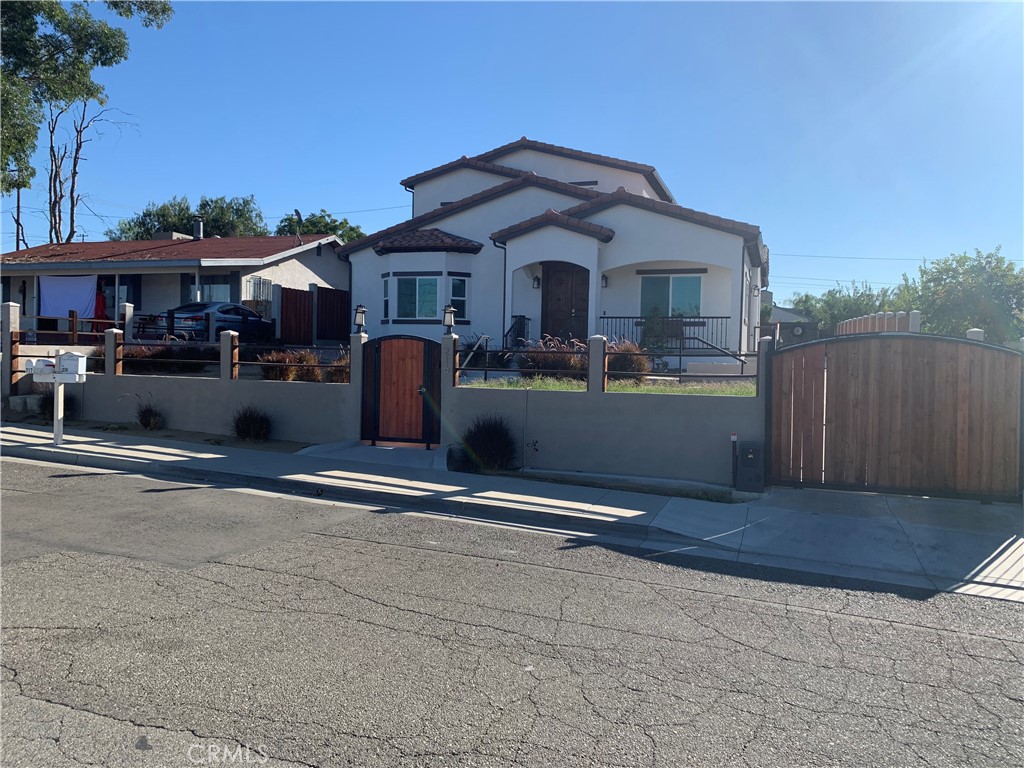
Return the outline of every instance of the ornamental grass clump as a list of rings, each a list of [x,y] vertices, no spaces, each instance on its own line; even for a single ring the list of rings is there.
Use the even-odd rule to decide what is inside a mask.
[[[629,340],[622,340],[609,343],[607,349],[609,354],[607,360],[607,371],[625,374],[634,374],[634,376],[622,376],[618,378],[632,378],[641,379],[645,375],[650,373],[652,369],[651,361],[646,349],[641,348],[637,343]]]
[[[267,380],[284,381],[320,381],[320,361],[316,353],[309,350],[280,350],[257,356],[257,362],[265,364],[260,366],[263,378]]]
[[[233,421],[233,430],[236,437],[243,440],[252,441],[265,441],[269,439],[271,432],[271,419],[267,412],[251,404],[239,408],[235,413]]]
[[[325,383],[350,383],[350,352],[344,349],[335,360],[325,362],[319,370],[319,380]]]
[[[516,441],[506,420],[499,416],[480,416],[475,419],[462,435],[462,448],[465,458],[477,469],[483,471],[505,470],[513,467],[517,455]]]
[[[516,353],[515,358],[521,376],[527,378],[544,375],[565,378],[586,378],[588,366],[587,346],[585,342],[575,339],[564,340],[546,335],[541,340],[527,342],[526,347]]]

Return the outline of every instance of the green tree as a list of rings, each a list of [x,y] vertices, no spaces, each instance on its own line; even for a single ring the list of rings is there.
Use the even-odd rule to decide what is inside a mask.
[[[174,231],[186,234],[191,234],[193,218],[197,215],[203,218],[204,236],[239,237],[265,236],[270,234],[262,212],[253,195],[245,197],[202,197],[199,204],[193,209],[186,196],[174,197],[165,203],[157,204],[152,202],[140,213],[128,219],[121,220],[118,226],[105,232],[106,237],[111,240],[150,240],[156,232]]]
[[[985,331],[987,341],[999,343],[1017,340],[1024,336],[1024,267],[1018,267],[1000,254],[1000,246],[993,251],[985,254],[977,248],[974,255],[952,254],[920,268],[918,278],[912,280],[905,275],[901,295],[904,305],[899,309],[916,309],[922,311],[922,331],[962,338],[968,329],[977,327]]]
[[[113,66],[127,59],[129,47],[126,31],[93,16],[84,2],[61,3],[57,0],[32,0],[0,3],[0,113],[4,117],[0,139],[0,189],[3,193],[30,186],[35,170],[29,161],[35,150],[45,104],[65,105],[90,100],[106,104],[104,88],[92,78],[96,68]],[[137,17],[145,27],[160,27],[172,17],[173,11],[169,0],[106,0],[107,9],[123,18]]]
[[[794,309],[810,317],[817,322],[821,332],[826,335],[834,332],[835,326],[842,321],[882,311],[895,311],[893,308],[898,301],[897,291],[891,291],[885,288],[875,291],[866,283],[860,284],[852,283],[848,286],[838,286],[819,296],[807,293],[799,294],[793,297],[791,304]]]
[[[311,213],[302,218],[301,225],[294,214],[286,216],[279,223],[274,234],[281,236],[299,234],[336,234],[344,243],[364,237],[365,234],[358,225],[352,225],[345,217],[339,220],[322,208],[319,213]]]

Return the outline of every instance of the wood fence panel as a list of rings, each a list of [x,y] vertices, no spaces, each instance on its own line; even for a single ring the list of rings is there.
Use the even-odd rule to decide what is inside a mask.
[[[317,337],[322,340],[340,341],[348,338],[347,330],[349,326],[350,308],[349,292],[342,290],[318,286],[316,307],[317,311]]]
[[[771,477],[776,481],[882,490],[1002,497],[1014,497],[1021,493],[1020,448],[1021,354],[985,344],[940,337],[894,335],[824,340],[775,353],[772,362]]]
[[[312,293],[307,290],[281,288],[280,326],[279,335],[281,343],[311,345],[313,341],[312,334],[313,309]]]

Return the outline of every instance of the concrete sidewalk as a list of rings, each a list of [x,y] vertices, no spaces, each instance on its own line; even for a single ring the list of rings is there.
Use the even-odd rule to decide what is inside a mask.
[[[5,456],[109,469],[186,481],[269,488],[291,493],[330,497],[379,507],[394,506],[556,531],[613,542],[637,544],[661,553],[677,553],[1024,602],[1024,544],[1021,506],[816,490],[775,488],[756,501],[730,504],[509,477],[449,472],[438,466],[442,452],[357,445],[317,446],[298,453],[279,453],[80,430],[66,432],[64,445],[56,448],[46,427],[4,424],[0,441]]]

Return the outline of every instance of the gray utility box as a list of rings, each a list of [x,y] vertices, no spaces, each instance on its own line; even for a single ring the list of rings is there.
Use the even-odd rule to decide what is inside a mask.
[[[739,442],[738,449],[736,483],[736,491],[760,493],[764,492],[764,465],[763,444],[759,442],[748,442]]]

